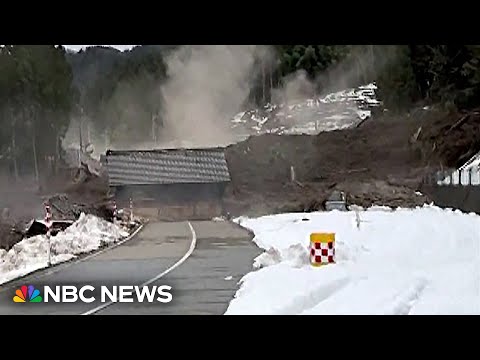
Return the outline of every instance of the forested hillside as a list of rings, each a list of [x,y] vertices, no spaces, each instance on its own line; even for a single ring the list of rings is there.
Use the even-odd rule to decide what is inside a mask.
[[[183,45],[145,45],[123,52],[110,48],[93,47],[78,53],[67,52],[59,45],[4,45],[0,50],[0,168],[11,176],[32,175],[38,176],[62,158],[62,140],[72,124],[89,123],[91,133],[114,142],[155,140],[167,136],[168,122],[175,121],[175,113],[167,102],[181,94],[175,107],[198,101],[198,92],[210,93],[215,99],[208,107],[216,106],[225,108],[208,115],[229,114],[277,101],[301,73],[309,86],[304,91],[319,95],[353,86],[376,82],[380,99],[390,112],[404,112],[416,106],[439,105],[449,110],[473,108],[479,105],[480,75],[480,45],[279,45],[249,48],[241,64],[238,53],[233,57],[226,53],[221,62],[197,68],[188,62],[193,50],[179,51]],[[224,99],[228,91],[220,86],[232,84],[243,90],[231,93],[245,98],[229,102]],[[194,86],[197,76],[210,76],[216,87],[209,88],[209,81],[199,87]],[[190,84],[197,93],[189,93]],[[228,83],[218,83],[222,79],[228,79]],[[195,127],[195,119],[191,119],[191,125]],[[229,78],[230,69],[235,76]]]

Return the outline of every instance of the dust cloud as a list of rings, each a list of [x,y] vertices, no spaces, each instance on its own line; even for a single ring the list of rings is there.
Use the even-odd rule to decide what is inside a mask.
[[[325,96],[330,93],[343,90],[370,83],[375,81],[380,73],[384,71],[388,66],[395,64],[398,58],[398,46],[394,45],[375,46],[373,45],[364,45],[353,48],[352,53],[340,62],[331,66],[313,79],[308,78],[307,73],[303,70],[298,71],[290,75],[283,79],[283,86],[273,92],[273,101],[276,103],[288,103]]]
[[[280,88],[272,90],[272,102],[276,104],[286,104],[298,101],[302,101],[306,99],[314,97],[315,93],[315,82],[309,79],[308,80],[307,72],[303,70],[300,70],[296,72],[287,76],[283,80],[283,86]]]
[[[219,146],[234,140],[234,135],[231,130],[229,120],[240,111],[249,94],[253,78],[258,70],[255,64],[272,55],[267,47],[254,45],[205,45],[201,46],[184,46],[167,58],[168,80],[162,87],[161,91],[163,99],[165,128],[163,130],[163,138],[174,142],[187,143],[193,147]]]
[[[107,135],[92,131],[89,138],[87,129],[82,132],[86,141],[92,143],[96,157],[107,149],[138,149],[224,146],[240,140],[232,130],[230,120],[238,113],[242,111],[254,83],[261,72],[261,63],[270,64],[278,59],[272,47],[261,45],[186,45],[177,49],[164,59],[167,69],[167,79],[158,85],[154,95],[161,104],[161,117],[164,125],[159,129],[157,140],[147,137],[141,141],[128,131],[117,129],[116,135],[122,135],[121,141],[117,136],[114,143],[110,142]],[[314,79],[310,79],[305,71],[299,71],[284,78],[282,87],[272,90],[272,104],[283,104],[321,97],[329,93],[369,83],[387,66],[395,62],[397,46],[393,45],[378,46],[365,45],[354,47],[351,55],[325,71]],[[73,120],[65,138],[64,146],[78,148],[78,124]],[[116,97],[116,101],[129,106],[132,120],[136,111],[141,111],[130,105],[134,100],[133,94],[130,99],[127,92]],[[109,114],[109,118],[115,118],[115,114]]]
[[[22,221],[37,217],[40,218],[43,216],[43,199],[37,193],[38,185],[33,177],[28,178],[14,179],[3,174],[0,174],[0,222],[8,222],[16,220]],[[0,236],[2,236],[1,231]]]
[[[185,45],[172,52],[164,59],[167,70],[167,79],[160,84],[151,95],[158,98],[161,110],[162,127],[158,131],[158,138],[147,137],[140,141],[127,131],[117,128],[115,140],[111,142],[108,135],[94,131],[87,132],[86,123],[83,124],[83,142],[92,144],[94,151],[93,156],[97,158],[108,149],[114,150],[174,148],[191,148],[225,146],[239,140],[231,129],[231,118],[241,111],[248,98],[253,82],[261,73],[260,63],[267,63],[274,58],[274,52],[272,48],[262,45]],[[79,119],[72,119],[63,143],[64,149],[79,149]],[[115,100],[131,109],[131,118],[136,119],[135,112],[141,110],[134,108],[135,96],[127,91],[119,95],[117,90]],[[107,103],[106,118],[114,119],[117,114],[109,113]]]

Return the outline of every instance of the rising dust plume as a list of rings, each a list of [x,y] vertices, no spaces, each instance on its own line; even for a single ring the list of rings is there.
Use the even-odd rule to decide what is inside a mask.
[[[165,129],[163,129],[163,139],[179,142],[186,142],[191,146],[197,147],[218,146],[232,141],[235,137],[230,128],[230,119],[239,112],[249,94],[253,78],[259,69],[255,66],[258,60],[269,57],[270,53],[269,49],[263,46],[251,45],[205,45],[201,46],[184,46],[167,58],[168,80],[161,90],[164,106]]]

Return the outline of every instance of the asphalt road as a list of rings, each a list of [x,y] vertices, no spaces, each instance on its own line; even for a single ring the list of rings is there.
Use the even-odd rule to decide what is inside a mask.
[[[148,223],[136,237],[122,245],[82,261],[53,269],[56,272],[46,271],[35,274],[0,288],[0,315],[14,314],[73,315],[85,314],[92,315],[158,315],[162,314],[219,315],[224,313],[239,286],[238,281],[252,269],[253,259],[261,252],[251,240],[251,235],[243,229],[227,222],[205,222],[191,222],[191,228],[188,222],[168,223]],[[167,285],[172,287],[173,300],[169,304],[158,303],[118,303],[110,304],[100,303],[100,293],[94,292],[95,302],[87,304],[81,302],[56,304],[50,303],[13,303],[13,297],[16,289],[23,285],[33,285],[41,290],[45,284],[52,287],[59,285],[92,286],[98,289],[102,286],[123,285],[143,285],[147,283],[149,287]]]

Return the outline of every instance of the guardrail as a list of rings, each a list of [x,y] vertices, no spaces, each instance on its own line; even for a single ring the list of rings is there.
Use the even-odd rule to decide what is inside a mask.
[[[480,186],[480,167],[476,166],[468,169],[450,169],[436,172],[425,177],[423,183],[427,185],[446,186]]]

